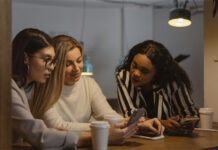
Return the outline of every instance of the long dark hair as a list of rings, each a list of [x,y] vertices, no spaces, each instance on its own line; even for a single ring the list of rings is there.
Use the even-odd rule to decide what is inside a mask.
[[[124,63],[116,68],[117,73],[123,69],[128,70],[130,70],[130,66],[135,55],[140,53],[146,55],[150,60],[156,69],[156,74],[153,80],[153,83],[162,87],[166,86],[169,83],[175,82],[180,85],[181,85],[185,84],[189,92],[191,93],[192,91],[191,83],[189,78],[184,69],[180,67],[178,63],[174,60],[169,52],[165,46],[160,43],[157,42],[152,40],[147,40],[136,45],[131,49],[130,50],[128,54],[124,59]]]
[[[52,41],[50,37],[45,33],[44,32],[37,29],[28,28],[21,31],[17,34],[12,43],[12,78],[18,83],[19,87],[20,87],[24,86],[26,82],[26,78],[28,69],[27,65],[24,63],[25,53],[28,55],[32,55],[42,49],[52,45]]]

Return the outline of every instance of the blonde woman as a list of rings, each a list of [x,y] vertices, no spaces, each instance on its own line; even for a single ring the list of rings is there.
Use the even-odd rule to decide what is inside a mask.
[[[49,127],[62,128],[69,130],[77,131],[81,131],[81,132],[90,130],[89,125],[89,121],[91,116],[98,120],[103,120],[105,115],[114,115],[119,116],[109,105],[105,97],[96,82],[91,78],[83,76],[81,78],[81,74],[83,69],[83,48],[76,40],[71,37],[63,35],[61,35],[54,38],[54,43],[56,51],[57,57],[57,63],[56,68],[61,75],[58,77],[63,78],[64,84],[61,95],[59,99],[56,104],[47,111],[45,113],[43,117],[44,120]],[[125,123],[119,123],[121,124],[116,124],[110,128],[109,141],[110,144],[119,144],[123,143],[126,139],[135,133],[136,124],[127,127]],[[161,123],[157,120],[154,119],[147,122],[147,127],[151,129],[153,124],[157,124],[158,128],[156,132],[160,133]],[[54,73],[56,73],[56,69]]]

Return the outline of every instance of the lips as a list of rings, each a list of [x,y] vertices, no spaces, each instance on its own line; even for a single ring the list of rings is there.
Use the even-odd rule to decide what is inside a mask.
[[[72,74],[71,77],[76,78],[80,77],[80,73],[75,73],[77,74]]]
[[[132,77],[132,81],[136,83],[136,82],[140,82],[140,80],[138,78]]]
[[[50,74],[45,74],[44,76],[45,78],[49,78],[50,76]]]

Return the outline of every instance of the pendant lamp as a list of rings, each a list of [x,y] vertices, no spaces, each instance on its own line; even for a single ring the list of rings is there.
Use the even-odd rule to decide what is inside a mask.
[[[191,14],[189,10],[182,8],[173,8],[175,9],[171,10],[169,18],[168,24],[174,27],[186,27],[190,25],[191,25]]]
[[[191,15],[190,11],[186,9],[186,8],[188,1],[189,0],[186,0],[183,6],[179,4],[178,0],[174,0],[175,5],[175,9],[174,7],[170,12],[168,23],[170,26],[177,27],[186,27],[190,25],[191,25],[192,21],[191,23]]]

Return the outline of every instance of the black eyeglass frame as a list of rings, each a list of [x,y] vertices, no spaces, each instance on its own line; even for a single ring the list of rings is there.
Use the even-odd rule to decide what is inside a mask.
[[[55,59],[50,59],[50,60],[42,57],[29,54],[27,55],[30,57],[34,57],[42,59],[45,63],[45,68],[50,69],[50,67],[53,65],[55,69],[56,65],[56,59],[54,58]]]

